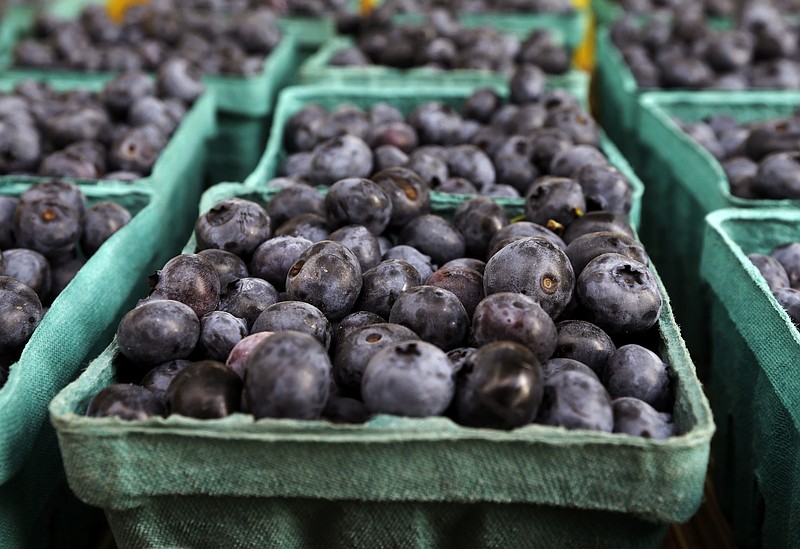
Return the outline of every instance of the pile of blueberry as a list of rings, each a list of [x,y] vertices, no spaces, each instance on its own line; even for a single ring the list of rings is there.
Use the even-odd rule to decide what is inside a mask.
[[[794,325],[800,330],[800,242],[789,242],[776,247],[768,255],[756,253],[747,256],[758,269],[766,281],[769,288],[780,305],[785,309]]]
[[[148,175],[160,154],[192,103],[204,91],[204,85],[183,59],[174,59],[161,67],[155,80],[141,71],[123,73],[107,83],[99,94],[79,89],[59,93],[43,82],[28,79],[18,83],[11,94],[0,94],[0,174],[35,175],[84,179],[107,179],[134,181]]]
[[[666,17],[651,17],[643,20],[633,17],[626,17],[616,22],[611,28],[611,38],[622,54],[639,86],[643,88],[721,89],[736,90],[755,88],[784,89],[800,89],[800,62],[798,58],[798,30],[780,11],[767,1],[746,3],[736,28],[725,30],[715,30],[709,27],[700,4],[691,2]]]
[[[252,75],[260,72],[268,55],[281,40],[274,13],[269,9],[242,10],[223,18],[216,12],[182,9],[179,0],[158,0],[145,4],[135,5],[126,10],[124,21],[119,25],[109,19],[105,5],[88,5],[77,20],[63,19],[45,12],[37,17],[30,37],[20,40],[14,50],[14,64],[19,67],[46,69],[64,69],[80,71],[155,71],[171,60],[182,59],[192,64],[192,70],[211,75]]]
[[[544,91],[545,75],[536,67],[525,67],[517,71],[511,82],[511,101],[506,103],[491,89],[479,89],[467,98],[460,113],[439,102],[422,103],[404,118],[400,111],[386,103],[376,103],[366,112],[349,105],[339,106],[329,113],[320,105],[310,104],[291,116],[285,129],[284,144],[289,154],[281,168],[282,177],[268,183],[290,182],[317,185],[330,185],[347,176],[367,177],[391,167],[404,167],[418,174],[427,189],[442,192],[526,198],[533,220],[541,224],[552,220],[565,224],[583,212],[601,210],[627,215],[632,207],[632,188],[629,180],[610,164],[600,149],[598,127],[573,96],[562,90]]]
[[[445,9],[455,14],[501,13],[524,13],[528,14],[537,13],[569,13],[575,10],[570,0],[497,0],[493,1],[487,0],[384,0],[374,9],[385,11],[389,13],[414,13],[427,12],[437,9]]]
[[[693,5],[699,4],[702,5],[705,15],[712,17],[730,17],[734,15],[735,4],[733,0],[623,0],[618,0],[619,7],[623,9],[626,14],[645,15],[651,15],[658,12],[668,11],[674,13],[682,11]]]
[[[729,182],[732,195],[749,199],[800,199],[800,115],[796,114],[786,117],[741,124],[727,115],[717,115],[695,123],[683,123],[676,121],[687,134],[719,160]]]
[[[18,197],[0,196],[0,302],[0,381],[5,382],[8,367],[14,363],[41,320],[47,307],[69,283],[86,261],[112,235],[131,220],[131,214],[116,202],[100,201],[89,207],[82,191],[74,184],[58,180],[53,180],[33,185]]]
[[[663,299],[644,250],[624,216],[603,211],[575,217],[561,235],[530,220],[510,223],[503,209],[486,196],[475,196],[456,209],[450,220],[433,213],[424,180],[408,168],[387,168],[369,179],[348,177],[333,183],[324,197],[305,185],[287,182],[265,207],[239,197],[223,200],[198,219],[195,226],[196,252],[176,256],[150,279],[151,293],[123,318],[117,330],[118,371],[141,381],[139,385],[115,384],[98,393],[86,414],[136,419],[173,414],[210,419],[241,411],[255,416],[361,422],[376,413],[418,417],[444,414],[466,426],[511,429],[533,422],[665,439],[675,432],[670,415],[674,399],[667,365],[645,346],[656,334]]]
[[[305,16],[313,16],[317,17],[330,15],[344,14],[350,12],[348,0],[181,0],[181,8],[200,10],[206,10],[218,13],[234,13],[249,9],[270,8],[280,15]]]
[[[426,14],[426,22],[419,24],[395,24],[391,17],[375,13],[365,19],[351,18],[346,26],[340,19],[339,32],[355,35],[355,47],[341,49],[333,54],[328,63],[337,66],[355,66],[378,65],[402,69],[424,67],[445,70],[484,70],[510,76],[517,65],[525,63],[536,64],[550,74],[561,74],[569,70],[571,54],[546,30],[533,31],[525,40],[490,27],[463,27],[451,13],[444,10],[434,10]]]

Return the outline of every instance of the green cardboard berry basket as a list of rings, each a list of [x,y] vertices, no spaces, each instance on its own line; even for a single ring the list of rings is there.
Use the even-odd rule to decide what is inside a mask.
[[[310,103],[315,103],[330,109],[342,104],[350,104],[363,109],[380,102],[388,102],[407,114],[420,104],[432,101],[440,101],[459,110],[474,89],[466,85],[428,86],[379,88],[344,85],[308,85],[288,88],[281,93],[276,110],[267,148],[256,169],[245,181],[245,185],[255,187],[263,186],[278,174],[287,154],[283,146],[285,127],[291,116]],[[634,227],[638,228],[644,187],[625,159],[611,141],[601,134],[601,147],[612,165],[618,168],[630,181],[633,188],[633,204],[629,217]],[[547,81],[551,89],[556,87],[568,89],[585,104],[587,103],[587,83],[581,72],[573,74],[582,76],[569,81],[566,86],[563,81],[553,77]],[[494,198],[497,202],[510,209],[515,215],[524,214],[524,199]],[[438,199],[457,205],[469,198],[469,195],[452,195],[434,192]],[[506,84],[490,86],[503,96],[507,95]]]
[[[353,45],[354,41],[349,37],[336,37],[328,42],[304,61],[298,70],[298,81],[302,84],[344,83],[352,85],[359,85],[379,87],[388,85],[394,87],[402,86],[447,85],[454,84],[459,85],[485,86],[506,83],[509,77],[491,71],[474,69],[442,70],[425,67],[402,69],[379,65],[355,66],[337,66],[329,65],[329,61],[335,52]],[[576,70],[571,70],[565,74],[551,77],[568,82],[572,79],[583,79],[589,77]]]
[[[261,72],[250,77],[208,76],[203,78],[207,87],[215,93],[219,133],[210,146],[208,179],[212,182],[242,179],[252,170],[266,141],[268,118],[272,111],[279,90],[291,80],[298,62],[297,44],[293,35],[285,34],[278,45],[268,57]],[[109,80],[114,74],[101,72],[87,73],[60,70],[46,71],[17,68],[13,67],[13,49],[18,40],[31,31],[33,19],[29,11],[27,16],[22,15],[0,23],[0,78],[22,79],[26,77],[49,80],[70,80],[83,84]],[[73,18],[78,16],[82,8],[99,0],[59,0],[46,9],[62,17]]]
[[[652,92],[642,97],[638,128],[647,162],[638,173],[648,182],[643,202],[643,220],[641,235],[654,262],[661,267],[662,276],[674,303],[676,314],[701,375],[705,375],[709,349],[709,299],[707,289],[698,277],[705,228],[704,217],[710,212],[727,207],[745,208],[768,207],[797,208],[800,204],[798,200],[750,200],[733,196],[721,165],[715,158],[680,129],[674,118],[687,122],[696,122],[713,115],[726,114],[743,123],[790,115],[800,104],[800,92],[751,91],[737,93],[704,91],[700,92]]]
[[[0,547],[42,546],[49,533],[48,526],[54,511],[54,498],[65,478],[54,430],[47,420],[47,406],[58,391],[75,379],[81,370],[109,344],[119,321],[147,288],[146,277],[178,250],[193,226],[191,214],[196,211],[196,202],[191,206],[170,204],[153,190],[117,182],[80,183],[90,205],[101,200],[111,200],[128,208],[134,216],[130,222],[109,239],[85,265],[53,303],[27,344],[18,362],[12,365],[7,383],[0,390],[0,413],[4,426],[0,442]],[[32,185],[31,180],[5,178],[0,184],[0,195],[17,195]],[[199,199],[200,185],[195,185],[194,201]]]
[[[159,546],[400,547],[632,547],[659,547],[669,523],[687,520],[700,504],[714,423],[666,298],[658,329],[660,355],[671,365],[676,393],[674,415],[680,434],[666,441],[532,425],[512,431],[464,428],[443,417],[416,419],[380,415],[361,425],[338,425],[322,421],[261,419],[239,413],[220,420],[202,421],[183,417],[155,418],[139,422],[84,417],[87,404],[97,392],[115,380],[116,343],[112,343],[84,373],[53,400],[50,409],[72,489],[84,502],[104,508],[118,545],[128,547]],[[278,190],[225,183],[211,188],[204,194],[200,210],[205,211],[222,198],[236,196],[264,203]],[[455,209],[434,199],[434,210],[446,215]]]
[[[711,289],[713,358],[711,365],[713,372],[709,387],[715,417],[720,426],[713,446],[719,499],[732,525],[737,544],[742,547],[796,547],[800,542],[800,498],[800,455],[797,450],[800,445],[800,334],[771,293],[764,279],[746,256],[752,253],[767,253],[780,244],[800,240],[800,212],[796,209],[723,209],[707,215],[701,272]]]

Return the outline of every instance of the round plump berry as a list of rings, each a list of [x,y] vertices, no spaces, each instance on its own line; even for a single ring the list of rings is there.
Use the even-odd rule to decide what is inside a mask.
[[[243,399],[246,406],[257,419],[267,417],[305,419],[318,419],[329,397],[332,365],[326,351],[318,341],[308,334],[294,331],[285,331],[273,335],[263,341],[252,351],[247,359]]]
[[[244,378],[245,367],[246,361],[252,351],[265,339],[273,335],[273,332],[260,332],[256,333],[252,333],[244,338],[236,344],[229,354],[225,364],[238,374],[240,378]]]
[[[291,236],[304,238],[312,242],[319,242],[327,239],[330,233],[327,220],[318,214],[308,213],[296,216],[282,224],[275,232],[275,237],[286,236]]]
[[[330,346],[332,334],[331,324],[322,312],[311,304],[300,301],[281,301],[266,308],[256,320],[252,328],[252,333],[265,332],[279,332],[290,330],[307,333],[312,336],[327,350]]]
[[[324,216],[325,212],[324,197],[313,188],[306,185],[295,184],[281,190],[266,204],[265,209],[274,226],[278,227],[287,221],[301,214],[311,213]]]
[[[135,364],[147,369],[172,360],[186,358],[194,350],[200,334],[200,321],[192,309],[183,303],[171,300],[162,299],[148,302],[132,310],[124,316],[117,329],[117,343],[121,353]]]
[[[104,242],[132,219],[130,212],[122,206],[114,202],[108,201],[103,201],[95,204],[85,212],[84,226],[80,241],[81,249],[88,257],[94,254]]]
[[[588,314],[588,319],[610,333],[633,333],[645,331],[655,325],[661,312],[662,298],[656,279],[646,265],[617,254],[610,253],[601,255],[589,262],[578,278],[576,286],[578,301]]]
[[[357,398],[361,398],[361,383],[364,372],[370,359],[381,350],[392,345],[400,342],[420,339],[417,335],[407,327],[390,323],[381,323],[356,328],[347,335],[338,346],[333,362],[333,372],[335,381],[344,394]]]
[[[530,349],[541,363],[552,357],[556,344],[556,328],[552,319],[535,300],[521,294],[506,292],[491,294],[478,304],[472,319],[472,338],[478,347],[493,341],[506,340],[516,342]]]
[[[453,225],[461,234],[464,238],[466,249],[466,254],[472,257],[486,257],[488,244],[501,229],[509,224],[508,217],[502,207],[486,196],[480,196],[471,198],[459,206],[453,214]]]
[[[672,421],[672,415],[665,413],[660,413],[647,403],[633,397],[622,397],[613,400],[612,404],[614,416],[614,427],[613,432],[627,434],[657,440],[664,440],[676,434],[676,427]]]
[[[588,233],[609,231],[622,234],[632,239],[636,239],[635,232],[626,218],[620,215],[607,212],[598,211],[594,212],[588,212],[571,223],[565,230],[562,238],[567,245],[577,238]]]
[[[29,287],[15,279],[7,276],[0,276],[0,359],[4,362],[23,348],[41,321],[43,315],[41,302],[35,292]]]
[[[402,167],[391,167],[380,171],[372,176],[372,180],[384,190],[388,195],[392,204],[392,211],[389,226],[395,228],[400,228],[404,226],[411,220],[418,216],[430,213],[430,196],[428,188],[422,178],[410,169]]]
[[[417,270],[408,263],[400,260],[385,260],[373,268],[364,272],[361,292],[354,309],[371,312],[384,318],[388,318],[392,307],[399,296],[411,288],[421,285],[422,281]]]
[[[412,246],[404,245],[399,245],[391,248],[384,253],[383,258],[385,260],[394,259],[403,261],[409,264],[416,269],[420,276],[420,281],[425,281],[428,277],[432,275],[436,268],[432,261],[430,256],[424,254]]]
[[[391,310],[389,317],[390,322],[403,325],[414,331],[423,340],[436,345],[446,351],[459,347],[465,342],[469,327],[469,318],[463,305],[456,295],[446,289],[423,285],[408,290],[397,298]]]
[[[220,290],[219,277],[210,262],[198,254],[183,254],[173,258],[166,263],[163,268],[150,277],[150,283],[154,296],[169,300],[179,301],[189,306],[199,318],[216,309],[220,299]]]
[[[595,372],[585,364],[577,360],[566,358],[552,358],[542,365],[544,376],[547,379],[562,371],[578,371],[589,375],[599,379],[599,378]]]
[[[247,325],[244,320],[224,311],[214,311],[204,316],[201,320],[201,331],[197,346],[198,350],[210,359],[223,362],[227,360],[228,356],[235,345],[248,335]]]
[[[230,283],[249,276],[247,266],[241,258],[233,253],[217,249],[211,248],[198,252],[198,255],[202,257],[212,265],[219,277],[221,291],[225,291]],[[260,276],[255,272],[256,276]]]
[[[455,386],[450,361],[442,350],[434,345],[420,341],[406,341],[391,345],[375,354],[369,361],[362,377],[361,393],[368,411],[372,412],[414,417],[423,417],[441,415],[449,405],[453,397]]]
[[[22,200],[17,208],[14,220],[14,235],[17,247],[33,249],[46,256],[56,255],[71,252],[80,241],[82,226],[81,213],[68,203],[52,197],[35,200]]]
[[[250,257],[259,245],[270,237],[271,231],[271,221],[264,208],[254,202],[236,198],[229,198],[221,201],[204,214],[199,217],[195,225],[195,234],[197,241],[197,250],[212,248],[225,250],[245,258]]]
[[[166,396],[170,413],[201,419],[221,418],[237,412],[240,408],[242,389],[242,381],[234,371],[223,363],[212,360],[205,360],[200,362],[193,363],[177,374],[168,388]]]
[[[4,265],[4,274],[21,282],[36,292],[41,301],[46,301],[51,285],[51,268],[46,258],[37,252],[23,248],[17,248],[2,251],[2,261]]]
[[[575,279],[573,271],[566,254],[548,240],[540,237],[525,237],[509,244],[496,253],[487,263],[484,275],[484,284],[486,295],[503,292],[521,293],[538,301],[547,314],[555,318],[566,308],[572,298]]]
[[[672,399],[668,369],[667,365],[652,351],[636,344],[629,344],[619,348],[608,360],[603,379],[611,398],[628,397],[637,398],[649,404],[659,411],[666,411],[670,409]]]
[[[463,235],[448,221],[437,215],[428,214],[416,218],[410,222],[403,228],[398,237],[400,243],[414,247],[422,253],[429,256],[434,263],[441,265],[451,260],[465,255],[466,247]]]
[[[287,274],[300,255],[312,246],[313,242],[305,238],[296,236],[277,236],[277,237],[264,241],[254,252],[250,266],[253,275],[264,279],[280,291],[284,291]]]
[[[562,250],[566,250],[567,245],[557,234],[543,226],[527,221],[516,221],[501,228],[490,241],[487,250],[490,256],[500,249],[497,245],[504,240],[513,237],[531,237],[535,236],[545,238],[550,241]]]
[[[540,363],[534,354],[526,347],[510,341],[497,341],[483,346],[471,353],[464,359],[458,373],[454,407],[457,421],[466,426],[510,429],[530,424],[537,415],[542,399],[544,381]]]
[[[586,210],[586,205],[580,185],[571,179],[558,177],[544,177],[531,184],[525,198],[526,220],[550,228],[558,228],[569,225],[576,219],[583,215]]]
[[[793,324],[800,329],[800,291],[793,288],[781,288],[772,292],[779,305],[784,308]]]
[[[353,252],[358,259],[362,272],[366,271],[377,265],[381,262],[381,257],[380,246],[378,242],[377,237],[362,225],[346,225],[329,234],[329,240],[338,242],[344,245]]]
[[[580,320],[566,320],[556,324],[557,334],[557,342],[554,357],[573,359],[587,365],[601,380],[605,369],[607,361],[616,350],[616,346],[609,335],[600,328],[592,323]]]
[[[243,320],[248,328],[252,326],[255,321],[265,309],[277,302],[278,298],[278,291],[268,282],[256,277],[246,277],[231,283],[219,302],[218,310],[230,313],[234,316]]]
[[[338,242],[323,241],[317,243],[301,254],[288,273],[286,284],[287,293],[293,299],[307,302],[318,308],[331,320],[339,320],[349,313],[360,293],[362,285],[362,273],[357,257],[346,247]]]
[[[647,265],[649,259],[644,247],[639,241],[621,234],[607,231],[601,231],[583,235],[571,241],[565,252],[570,260],[574,272],[578,277],[589,262],[598,256],[607,253],[614,253]]]
[[[426,280],[426,285],[439,287],[450,291],[459,298],[466,311],[469,318],[471,318],[477,306],[485,296],[482,273],[468,267],[453,265],[446,265],[435,272]]]
[[[164,395],[175,376],[192,363],[190,360],[178,359],[169,361],[153,368],[143,377],[139,385],[151,391]]]
[[[373,163],[373,157],[371,149],[362,139],[352,135],[341,135],[323,142],[314,149],[311,161],[311,175],[315,183],[321,185],[329,185],[346,178],[367,178],[372,171]]]
[[[777,260],[784,268],[788,276],[791,288],[800,289],[800,242],[791,242],[776,247],[769,255]]]
[[[569,429],[583,429],[612,432],[614,423],[612,404],[610,396],[596,376],[577,371],[566,370],[553,375],[545,381],[544,395],[536,422],[542,424],[559,426]]]
[[[581,188],[589,211],[608,211],[622,215],[628,215],[632,206],[632,185],[625,175],[615,168],[605,163],[598,163],[584,166],[575,172],[573,176]]]
[[[771,256],[763,254],[749,254],[747,257],[759,271],[764,278],[771,291],[776,291],[777,289],[789,287],[791,285],[789,277],[784,267],[778,260]]]
[[[160,395],[140,386],[128,384],[113,384],[103,389],[92,399],[87,408],[86,415],[92,417],[114,417],[125,420],[145,420],[151,417],[161,417],[167,415],[166,409]]]
[[[388,225],[392,215],[392,200],[381,186],[368,179],[354,178],[337,180],[330,188],[325,200],[327,218],[332,227],[340,227],[344,225],[362,225],[375,235],[381,234]]]

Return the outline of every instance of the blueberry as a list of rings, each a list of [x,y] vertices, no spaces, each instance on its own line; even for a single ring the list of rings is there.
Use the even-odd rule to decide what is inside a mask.
[[[549,111],[545,124],[546,127],[560,129],[566,132],[572,142],[576,145],[590,146],[597,147],[599,144],[599,131],[596,122],[582,109],[578,107],[567,105],[568,106],[559,107]]]
[[[509,83],[510,101],[515,104],[521,104],[536,101],[543,95],[547,81],[547,76],[542,69],[535,65],[529,64],[521,64],[515,71]]]
[[[575,276],[566,254],[550,241],[540,237],[525,237],[509,244],[494,255],[487,263],[484,275],[484,284],[486,295],[503,292],[514,292],[523,294],[536,300],[551,317],[555,318],[564,310],[572,298],[575,281]]]
[[[466,339],[469,329],[469,318],[464,307],[456,295],[447,290],[433,286],[422,285],[410,289],[399,296],[392,307],[388,320],[392,323],[400,324],[409,328],[419,335],[422,340],[432,343],[447,351],[462,345]]]
[[[373,413],[381,413],[415,417],[435,416],[443,413],[450,403],[453,397],[455,385],[449,359],[443,351],[434,345],[419,341],[408,341],[395,344],[381,350],[370,359],[363,374],[361,391],[367,410]]]
[[[612,398],[625,397],[635,397],[649,404],[659,411],[666,411],[670,409],[672,397],[670,386],[670,379],[667,367],[655,353],[641,346],[634,344],[629,344],[621,347],[609,358],[603,378],[605,384]]]
[[[435,144],[444,145],[455,144],[461,120],[460,116],[451,108],[439,102],[429,102],[415,108],[408,117],[408,123],[416,130],[421,144]]]
[[[790,282],[789,286],[795,289],[800,289],[800,242],[790,242],[778,246],[771,251],[770,256],[777,260],[781,264],[785,270]]]
[[[105,241],[132,219],[130,212],[122,206],[114,202],[108,201],[100,201],[87,210],[84,219],[84,226],[80,241],[81,249],[87,256],[93,255]]]
[[[251,413],[258,419],[265,417],[305,419],[314,419],[319,418],[328,399],[331,374],[331,362],[324,348],[311,336],[301,332],[285,331],[271,336],[257,346],[250,354],[247,360],[243,399]]]
[[[401,244],[409,245],[414,247],[424,254],[429,256],[434,263],[443,264],[451,260],[465,255],[466,247],[463,235],[450,223],[438,215],[428,214],[416,218],[410,222],[403,228],[398,237]]]
[[[270,237],[271,229],[271,220],[264,208],[254,202],[238,198],[229,198],[221,201],[204,214],[199,217],[195,225],[195,232],[198,250],[213,248],[225,250],[245,258],[249,257],[259,245]]]
[[[51,268],[46,258],[37,252],[23,248],[12,249],[2,251],[2,261],[5,265],[4,270],[5,276],[12,277],[35,291],[41,301],[45,302],[49,292],[51,283]]]
[[[800,150],[800,126],[795,119],[778,119],[759,123],[750,129],[744,145],[746,156],[755,161],[759,161],[771,154],[782,152],[790,152]]]
[[[373,169],[378,172],[382,171],[389,168],[405,166],[409,159],[408,155],[398,148],[392,145],[383,145],[373,149],[374,164]],[[371,179],[376,180],[374,173]]]
[[[794,325],[800,329],[800,291],[793,288],[781,288],[772,292],[778,302],[786,311]]]
[[[200,72],[185,59],[174,57],[161,65],[157,72],[157,87],[161,96],[179,99],[188,103],[192,103],[205,91]]]
[[[127,313],[119,324],[116,335],[120,353],[140,367],[147,369],[172,360],[186,358],[194,349],[200,334],[200,321],[192,309],[180,302],[162,299],[148,302]]]
[[[367,144],[360,138],[350,135],[341,135],[325,141],[314,148],[311,164],[312,171],[311,175],[316,184],[329,186],[338,181],[347,178],[366,178],[372,173],[373,163],[372,152]]]
[[[442,158],[422,149],[418,149],[411,153],[405,167],[416,173],[428,186],[435,187],[440,185],[449,178],[447,162]]]
[[[465,178],[457,177],[449,177],[441,183],[431,182],[431,190],[443,193],[471,195],[478,194],[479,192],[478,188],[471,182]]]
[[[265,208],[268,215],[273,225],[277,228],[287,221],[301,214],[310,213],[316,214],[321,216],[325,215],[324,197],[314,189],[306,185],[296,185],[283,189],[273,196]]]
[[[370,127],[367,115],[360,109],[352,105],[347,104],[343,104],[336,107],[327,117],[324,124],[320,130],[320,137],[325,140],[339,136],[347,135],[356,137],[366,141]]]
[[[471,357],[478,349],[474,347],[460,347],[447,352],[448,359],[450,360],[453,372],[457,374]]]
[[[19,198],[8,196],[0,196],[0,250],[16,247],[13,234],[13,221],[17,207],[19,204]]]
[[[452,147],[448,151],[447,159],[448,173],[450,177],[462,177],[472,182],[481,190],[487,189],[495,183],[496,173],[493,165],[489,157],[482,150],[475,146],[470,144],[465,144]]]
[[[242,390],[242,381],[234,371],[223,363],[212,360],[205,360],[190,365],[177,374],[171,383],[167,391],[167,400],[170,413],[201,419],[211,419],[224,417],[239,411],[240,407]]]
[[[392,202],[390,197],[381,186],[368,179],[349,178],[338,181],[332,185],[325,199],[325,204],[328,220],[333,227],[339,227],[352,224],[362,225],[375,235],[380,234],[387,227],[392,216]]]
[[[536,416],[542,400],[543,388],[543,375],[540,362],[527,347],[508,341],[497,341],[483,346],[466,358],[458,373],[454,407],[458,423],[469,426],[505,429],[512,429],[529,424]]]
[[[176,375],[191,364],[189,360],[178,359],[166,362],[150,370],[142,379],[139,385],[155,393],[165,394],[170,384]]]
[[[540,362],[544,362],[552,356],[556,346],[556,327],[553,321],[536,301],[524,295],[508,292],[500,292],[488,296],[479,303],[472,318],[472,339],[478,347],[493,341],[507,340],[516,342],[528,348]]]
[[[531,152],[531,160],[536,168],[541,172],[546,172],[549,170],[552,160],[559,154],[573,146],[572,140],[567,132],[561,129],[555,128],[543,128],[531,134],[528,146]]]
[[[599,256],[588,263],[578,278],[576,289],[578,300],[588,314],[588,319],[610,333],[635,333],[647,330],[657,322],[661,311],[662,297],[655,278],[646,265],[618,254],[608,253]]]
[[[128,384],[113,384],[103,389],[92,399],[87,408],[86,415],[92,417],[115,417],[127,421],[145,420],[151,417],[162,417],[167,415],[164,405],[159,395],[145,388]]]
[[[386,322],[384,318],[374,313],[367,311],[357,311],[348,315],[335,325],[333,333],[330,350],[331,356],[335,356],[338,348],[344,338],[358,328],[373,324],[378,324]]]
[[[378,102],[369,107],[368,117],[371,124],[375,125],[392,122],[402,122],[404,118],[401,112],[394,106],[385,102]]]
[[[332,332],[331,324],[322,312],[311,304],[300,301],[281,301],[267,307],[260,315],[252,326],[252,333],[265,332],[279,332],[290,330],[307,333],[312,336],[326,349],[330,347]]]
[[[43,159],[38,171],[38,175],[45,176],[55,176],[79,179],[97,179],[101,175],[96,166],[86,159],[68,151],[62,150],[49,154]]]
[[[265,241],[256,249],[251,262],[251,270],[254,275],[267,281],[280,291],[284,291],[287,274],[300,255],[314,244],[306,238],[291,236],[279,236]]]
[[[485,269],[485,262],[481,260],[473,258],[457,258],[442,265],[442,268],[455,267],[461,267],[473,270],[477,272],[482,276]]]
[[[498,182],[510,185],[520,193],[525,193],[532,182],[540,176],[539,171],[532,161],[532,151],[530,139],[518,134],[511,137],[502,145],[493,158]]]
[[[583,235],[571,241],[565,252],[570,260],[574,272],[578,277],[587,264],[597,256],[607,253],[615,253],[647,265],[649,259],[643,245],[635,239],[611,231],[602,231]]]
[[[609,335],[596,325],[582,320],[566,320],[556,324],[557,334],[557,341],[554,356],[560,358],[573,359],[586,365],[596,374],[598,378],[602,378],[607,361],[616,350],[616,346]]]
[[[244,321],[248,329],[252,326],[261,313],[278,300],[278,291],[268,282],[259,278],[251,277],[246,277],[237,280],[228,286],[219,302],[218,310],[227,312]]]
[[[244,379],[245,366],[247,359],[252,351],[263,341],[274,334],[273,332],[254,332],[244,338],[235,345],[229,354],[225,364],[238,374],[240,378]]]
[[[602,152],[594,146],[581,144],[563,150],[553,156],[548,169],[549,175],[560,177],[572,177],[574,173],[583,167],[588,165],[608,162]]]
[[[108,153],[106,145],[97,141],[78,141],[67,146],[62,152],[68,156],[74,157],[79,160],[91,164],[98,176],[107,173],[107,155]]]
[[[77,274],[79,270],[84,266],[85,260],[78,258],[73,258],[66,261],[51,264],[50,289],[46,302],[52,302],[61,293]]]
[[[537,224],[556,229],[570,224],[576,219],[583,215],[586,210],[586,204],[581,187],[577,182],[571,179],[559,177],[542,177],[534,182],[530,187],[525,198],[526,219]]]
[[[789,152],[772,154],[761,161],[754,182],[755,188],[760,195],[766,198],[779,199],[784,198],[795,199],[800,198],[800,152]]]
[[[281,174],[289,177],[294,176],[303,176],[311,172],[311,165],[312,153],[308,152],[298,152],[288,156],[281,169]]]
[[[418,146],[418,138],[416,132],[413,127],[403,122],[390,122],[377,125],[371,126],[367,136],[367,142],[372,149],[385,145],[391,145],[396,147],[407,154]]]
[[[758,170],[758,164],[746,157],[733,157],[726,160],[721,163],[722,168],[729,183],[731,194],[742,198],[758,198],[758,190],[756,189],[755,180]]]
[[[23,348],[40,322],[43,315],[41,302],[33,290],[17,280],[8,276],[0,276],[0,329],[0,360],[10,363],[15,355]]]
[[[628,237],[632,239],[636,238],[635,232],[626,218],[620,215],[602,211],[594,211],[585,214],[570,224],[564,232],[563,237],[564,242],[568,244],[577,238],[585,234],[596,232],[607,231],[618,233]]]
[[[477,306],[485,297],[483,281],[483,277],[481,273],[473,269],[462,266],[450,265],[452,266],[443,266],[431,275],[426,282],[427,285],[439,287],[452,292],[458,297],[465,309],[469,318],[471,318]]]
[[[437,268],[432,261],[431,257],[422,253],[416,247],[405,245],[396,245],[383,254],[383,260],[394,259],[403,261],[409,264],[416,269],[420,276],[420,281],[425,281]]]
[[[126,72],[119,75],[105,84],[100,94],[100,98],[108,109],[117,116],[124,116],[137,99],[155,95],[155,82],[146,74],[142,72]]]
[[[415,172],[410,169],[399,167],[391,167],[383,170],[373,175],[372,180],[386,192],[390,199],[392,206],[389,227],[400,228],[416,217],[430,213],[431,204],[429,192],[427,186],[421,177]]]
[[[778,260],[771,256],[762,254],[749,254],[747,257],[756,267],[764,278],[771,291],[775,291],[781,288],[786,288],[791,286],[788,274],[783,266]]]
[[[417,269],[405,261],[389,259],[383,261],[371,269],[364,272],[361,293],[355,305],[355,309],[371,312],[384,318],[388,318],[392,307],[399,296],[409,289],[421,285],[422,280]]]
[[[166,101],[150,96],[137,98],[131,106],[128,115],[128,121],[133,126],[141,126],[150,124],[155,126],[166,136],[171,135],[177,127],[184,113],[180,111],[175,112]]]
[[[279,237],[287,236],[304,238],[314,243],[327,239],[330,233],[327,220],[322,216],[311,213],[307,213],[296,216],[282,224],[275,231],[274,236]]]
[[[109,117],[104,109],[95,105],[82,106],[78,105],[69,108],[45,121],[45,128],[48,138],[54,145],[62,147],[74,142],[89,140],[98,140],[111,123]]]
[[[244,48],[249,52],[269,54],[280,41],[281,35],[276,22],[275,14],[271,9],[260,8],[239,14],[234,18],[232,29],[233,34],[237,37]]]
[[[673,423],[671,414],[657,412],[652,406],[638,399],[630,397],[621,397],[613,400],[612,404],[614,416],[614,427],[613,432],[627,434],[657,440],[664,440],[676,434],[676,427]]]
[[[320,241],[301,254],[288,273],[286,283],[287,292],[290,298],[305,301],[317,307],[331,320],[340,320],[350,312],[361,290],[362,284],[362,274],[357,257],[346,247],[338,242],[328,241]]]
[[[56,196],[32,200],[22,199],[15,213],[13,229],[15,239],[17,246],[34,250],[46,256],[58,255],[72,251],[79,242],[81,235],[81,213],[68,203],[60,200]]]
[[[463,235],[466,246],[466,254],[472,257],[486,257],[488,244],[497,233],[509,223],[508,217],[502,207],[497,204],[489,197],[473,197],[457,207],[453,215],[453,226]]]
[[[585,198],[587,210],[592,211],[602,210],[627,216],[632,206],[632,186],[626,176],[613,167],[605,163],[586,165],[576,171],[573,176],[580,186]]]
[[[481,88],[473,92],[466,100],[461,110],[464,117],[468,119],[472,119],[485,124],[489,122],[494,112],[498,109],[501,104],[501,99],[493,89],[489,88]]]
[[[613,412],[611,399],[607,391],[595,376],[577,371],[566,370],[552,375],[545,382],[543,399],[536,422],[551,425],[561,426],[567,429],[584,429],[609,432],[613,431]]]
[[[166,146],[167,138],[158,127],[151,124],[132,128],[113,141],[109,154],[109,162],[113,170],[130,171],[146,174],[150,173],[162,149]]]
[[[540,225],[527,221],[516,221],[501,228],[489,242],[489,256],[494,255],[499,249],[497,246],[500,242],[511,237],[529,237],[536,236],[545,238],[550,241],[562,250],[566,250],[567,246],[561,238],[552,231]]]
[[[566,358],[552,358],[542,365],[542,369],[545,380],[563,371],[577,371],[599,379],[599,378],[595,372],[585,364],[577,360]]]
[[[245,263],[240,257],[230,252],[218,249],[211,248],[198,252],[198,255],[208,261],[213,267],[219,277],[221,291],[227,288],[230,283],[249,276],[249,272]],[[253,274],[262,278],[266,278],[257,273]],[[285,280],[285,273],[282,279]]]
[[[162,269],[149,277],[149,281],[153,294],[164,299],[179,301],[189,306],[199,318],[216,309],[220,299],[220,289],[219,278],[212,264],[204,258],[196,254],[183,254],[173,258],[166,263]]]
[[[333,362],[333,372],[336,383],[343,393],[354,398],[361,398],[361,385],[364,372],[371,358],[381,350],[400,342],[420,339],[417,335],[407,327],[390,323],[382,323],[358,327],[351,331],[339,344]]]

